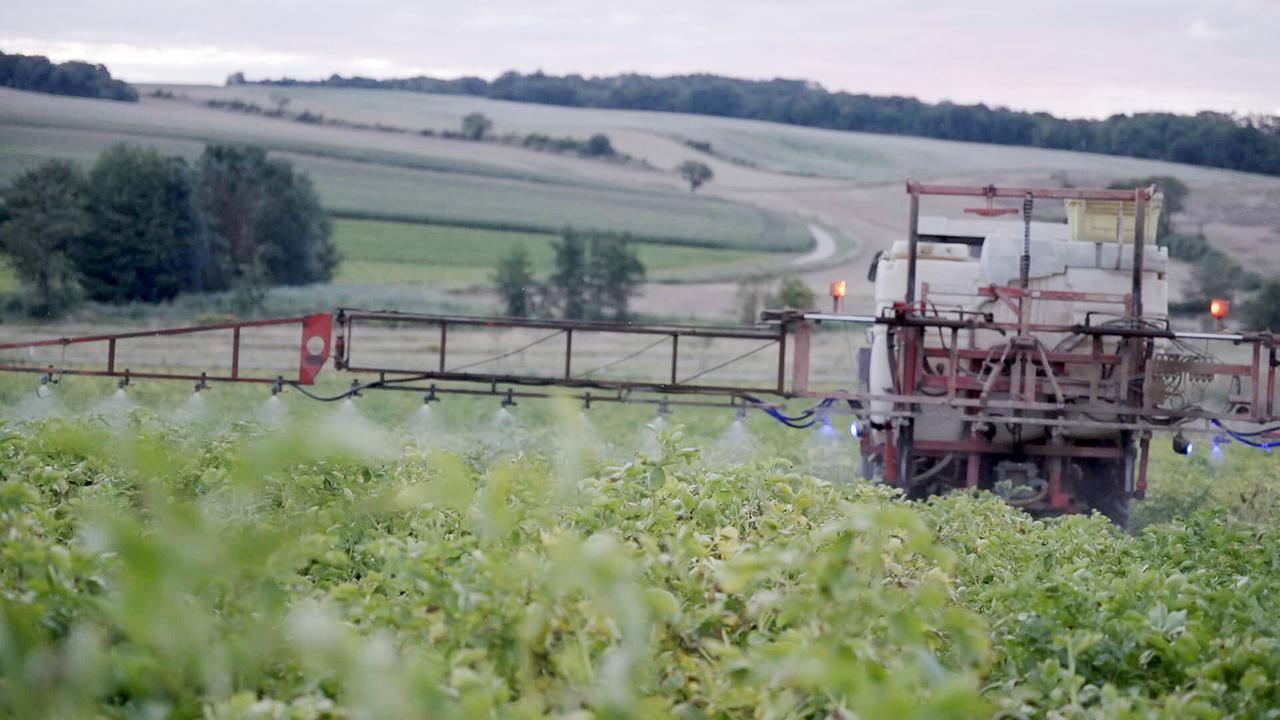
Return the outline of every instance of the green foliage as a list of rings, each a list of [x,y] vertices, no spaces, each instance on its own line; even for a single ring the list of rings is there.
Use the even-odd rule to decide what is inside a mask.
[[[572,230],[566,229],[558,240],[554,242],[554,270],[548,281],[549,304],[563,319],[583,319],[586,315],[587,261],[585,241]]]
[[[1212,250],[1203,234],[1197,233],[1195,234],[1172,234],[1164,236],[1164,241],[1171,258],[1188,262],[1196,262]]]
[[[574,153],[582,157],[597,158],[609,158],[617,156],[617,152],[613,147],[608,136],[601,133],[592,134],[585,142],[571,137],[563,137],[557,138],[541,133],[531,133],[521,137],[512,135],[502,140],[508,142],[516,141],[523,147],[536,150],[563,153]]]
[[[103,153],[90,171],[87,204],[91,229],[71,251],[89,298],[114,303],[135,300],[154,302],[170,299],[180,292],[200,289],[201,268],[209,265],[211,254],[191,168],[180,158],[164,157],[153,150],[120,144]]]
[[[11,185],[0,192],[0,250],[21,280],[27,296],[23,304],[28,314],[39,317],[54,317],[74,306],[81,296],[78,274],[71,257],[72,250],[88,229],[88,217],[85,210],[86,180],[77,166],[65,160],[51,160],[17,177]]]
[[[288,161],[268,158],[264,149],[252,146],[209,145],[194,172],[181,158],[160,156],[156,151],[120,143],[102,154],[86,180],[69,161],[52,161],[15,179],[0,195],[6,218],[0,225],[6,257],[28,286],[27,311],[44,316],[58,314],[79,299],[81,283],[91,299],[115,303],[134,301],[153,302],[171,299],[181,292],[216,291],[236,287],[238,299],[259,298],[266,284],[298,285],[329,280],[338,261],[331,239],[332,229],[308,176],[295,172]]]
[[[44,56],[0,53],[0,86],[59,95],[66,95],[124,101],[135,101],[139,98],[136,89],[121,80],[113,79],[105,66],[76,61],[53,64]]]
[[[863,717],[969,718],[989,712],[978,681],[990,658],[980,618],[950,602],[952,553],[935,542],[919,516],[874,489],[836,486],[765,465],[703,471],[678,434],[665,436],[660,453],[572,477],[537,457],[478,465],[448,453],[413,453],[381,465],[343,456],[301,434],[244,435],[194,442],[166,430],[131,432],[121,441],[82,426],[51,425],[35,436],[4,435],[0,511],[6,527],[0,549],[0,712],[25,717],[173,715],[187,717],[526,717],[582,713],[620,718],[723,715],[824,716],[845,711]]]
[[[298,285],[325,281],[331,278],[338,259],[331,241],[332,227],[320,206],[318,197],[307,174],[296,173],[288,161],[269,157],[264,149],[258,146],[208,145],[199,162],[202,203],[218,242],[218,256],[206,287],[223,289],[233,280],[271,284]]]
[[[513,317],[527,317],[534,312],[537,289],[537,283],[533,275],[528,253],[524,245],[518,245],[499,261],[494,278],[494,284],[503,303],[505,315]]]
[[[603,237],[597,236],[590,239],[586,281],[586,293],[588,316],[594,319],[603,319],[622,321],[629,319],[628,307],[630,299],[645,278],[646,270],[631,246],[627,237]]]
[[[614,156],[616,152],[612,145],[608,136],[601,133],[594,133],[588,139],[583,154],[590,157],[601,157]]]
[[[676,169],[679,174],[689,183],[691,192],[696,191],[698,187],[712,179],[714,175],[713,171],[709,166],[702,162],[694,160],[685,160]]]
[[[1262,283],[1261,287],[1245,307],[1245,322],[1250,329],[1280,332],[1280,280],[1272,278]]]
[[[593,236],[586,240],[577,232],[566,229],[554,244],[554,270],[546,284],[549,308],[565,319],[607,319],[619,321],[627,320],[629,300],[645,277],[645,268],[631,247],[627,237]]]
[[[484,139],[491,131],[493,126],[492,120],[483,114],[477,112],[466,115],[462,120],[462,136],[466,139],[476,141]]]
[[[1010,717],[1268,717],[1280,703],[1280,618],[1263,610],[1280,587],[1280,533],[1232,521],[1220,513],[1200,512],[1170,525],[1150,527],[1136,537],[1122,534],[1100,516],[1076,516],[1053,522],[1035,521],[1016,510],[959,496],[933,502],[927,510],[940,541],[956,552],[955,586],[961,603],[990,618],[991,643],[998,658],[986,680],[989,695]]]
[[[618,717],[1112,718],[1267,717],[1280,703],[1280,618],[1270,610],[1280,589],[1280,541],[1272,505],[1221,511],[1184,509],[1132,536],[1098,516],[1035,520],[989,496],[958,494],[921,504],[903,502],[881,487],[827,482],[793,470],[790,462],[703,463],[681,432],[663,433],[655,450],[611,464],[570,464],[548,448],[512,458],[409,449],[390,460],[354,455],[315,427],[267,432],[242,424],[203,439],[136,416],[125,429],[78,422],[0,428],[0,708],[3,717],[89,717],[326,718],[607,716]],[[1275,476],[1272,457],[1229,453],[1216,478],[1201,459],[1157,457],[1151,491],[1158,496],[1191,485],[1230,497],[1244,489],[1237,475],[1267,483]],[[552,434],[570,440],[581,433],[565,426]]]
[[[767,305],[773,308],[785,308],[799,310],[808,310],[813,308],[815,303],[815,297],[811,288],[799,277],[793,275],[784,277],[780,281],[776,293],[768,298]]]

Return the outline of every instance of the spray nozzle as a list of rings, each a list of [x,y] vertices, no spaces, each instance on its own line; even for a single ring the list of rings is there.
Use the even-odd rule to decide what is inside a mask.
[[[664,398],[657,404],[656,415],[658,419],[665,419],[670,413],[669,399]]]

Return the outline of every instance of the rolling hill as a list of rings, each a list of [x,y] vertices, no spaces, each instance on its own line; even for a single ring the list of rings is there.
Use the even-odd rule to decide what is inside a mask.
[[[312,173],[328,208],[362,220],[341,221],[339,238],[351,263],[339,279],[349,283],[377,279],[468,287],[487,277],[483,253],[459,266],[450,236],[427,230],[420,240],[410,228],[377,224],[391,219],[434,228],[456,224],[533,232],[521,241],[540,244],[561,225],[623,231],[685,246],[684,255],[649,255],[657,279],[707,280],[646,292],[639,309],[659,315],[732,316],[737,277],[802,269],[815,289],[836,278],[863,278],[867,256],[905,234],[906,203],[900,182],[907,178],[1005,184],[1096,184],[1149,175],[1173,175],[1191,187],[1190,201],[1174,225],[1204,232],[1212,244],[1261,272],[1280,272],[1280,178],[1114,156],[813,129],[755,121],[669,113],[567,108],[466,97],[355,88],[144,86],[142,101],[129,106],[0,90],[0,179],[55,154],[87,161],[109,143],[126,140],[192,156],[206,140],[260,142]],[[491,117],[497,135],[536,133],[585,139],[590,133],[604,132],[629,162],[614,162],[438,137],[472,111]],[[289,112],[323,116],[329,124],[306,123],[209,107],[205,102],[238,100],[269,108],[286,99]],[[699,159],[714,168],[715,179],[692,195],[672,168],[685,159]],[[837,245],[832,253],[813,255],[809,223],[833,231]],[[850,304],[868,297],[870,289],[854,281]],[[482,307],[492,301],[485,292],[475,292],[464,301]],[[507,247],[517,235],[492,237],[491,247]],[[760,251],[792,252],[791,260],[772,258]],[[394,274],[379,272],[388,262],[403,266]],[[151,97],[158,88],[174,97]]]

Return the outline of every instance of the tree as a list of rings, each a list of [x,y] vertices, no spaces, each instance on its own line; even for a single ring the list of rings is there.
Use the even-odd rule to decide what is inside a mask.
[[[288,161],[268,157],[265,149],[255,146],[227,145],[208,145],[199,162],[201,202],[214,234],[214,258],[205,267],[206,287],[217,290],[238,283],[301,285],[329,280],[339,258],[331,241],[332,226],[307,175],[295,171]]]
[[[570,229],[566,229],[559,240],[554,243],[554,271],[548,282],[552,293],[552,305],[564,319],[583,319],[586,315],[586,281],[587,261],[584,244],[581,238]]]
[[[488,117],[481,113],[476,112],[466,115],[462,120],[462,133],[463,137],[470,140],[477,141],[484,139],[492,129],[493,123]]]
[[[172,298],[180,292],[200,290],[201,266],[206,262],[207,236],[190,167],[181,158],[163,157],[153,150],[119,143],[102,154],[89,173],[87,194],[88,232],[73,245],[70,252],[90,298],[115,303],[137,300],[155,302]]]
[[[677,167],[677,170],[680,174],[690,185],[691,192],[696,191],[699,186],[713,178],[714,174],[711,168],[704,163],[694,160],[686,160]]]
[[[1269,279],[1263,283],[1254,298],[1245,306],[1245,322],[1251,330],[1280,332],[1280,279]]]
[[[781,279],[776,293],[770,300],[769,304],[776,307],[799,310],[809,310],[814,306],[815,298],[814,293],[804,281],[797,276],[791,275]]]
[[[0,86],[52,94],[126,101],[135,101],[139,98],[136,89],[122,81],[113,79],[105,66],[76,61],[53,64],[45,57],[0,53]]]
[[[738,307],[738,322],[744,325],[755,325],[758,321],[762,304],[768,304],[768,298],[761,284],[760,279],[754,278],[740,281],[734,297]]]
[[[78,167],[66,160],[51,160],[18,176],[0,195],[0,247],[23,284],[27,299],[24,305],[30,315],[42,317],[57,316],[75,304],[82,294],[77,274],[70,251],[88,229],[88,217],[85,210],[86,180]]]
[[[330,281],[340,259],[332,240],[333,224],[321,206],[319,197],[308,174],[293,171],[291,163],[273,159],[262,182],[270,200],[262,209],[260,221],[262,226],[263,258],[267,279],[271,284],[298,285]]]
[[[594,237],[590,243],[590,258],[588,264],[586,281],[587,315],[594,319],[628,320],[629,300],[645,277],[645,268],[630,246],[626,236],[616,237]]]
[[[259,246],[258,230],[264,207],[268,200],[260,181],[267,159],[265,149],[253,146],[223,145],[207,145],[198,162],[199,192],[200,202],[213,235],[209,262],[201,264],[203,289],[222,290],[231,287],[236,277],[242,275],[262,276],[259,266],[263,261]]]
[[[513,317],[527,317],[534,313],[534,295],[536,288],[536,282],[533,275],[530,261],[526,248],[520,244],[499,261],[494,278],[495,286],[504,303],[505,315]]]
[[[612,145],[608,136],[600,133],[596,133],[591,135],[587,141],[583,150],[583,154],[589,157],[601,157],[614,156],[616,152]]]

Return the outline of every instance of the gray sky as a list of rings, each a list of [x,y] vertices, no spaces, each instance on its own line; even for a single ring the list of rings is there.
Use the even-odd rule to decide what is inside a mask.
[[[633,71],[654,74],[705,72],[752,78],[788,77],[816,80],[829,89],[997,104],[1081,117],[1153,109],[1190,112],[1202,109],[1280,114],[1280,0],[871,0],[768,2],[761,0],[597,0],[500,0],[472,2],[369,0],[360,4],[320,0],[243,0],[146,2],[142,0],[0,0],[0,50],[102,62],[126,80],[219,83],[231,72],[242,69],[250,77],[323,77],[333,72],[381,77],[472,74],[491,77],[507,69],[593,75]]]

